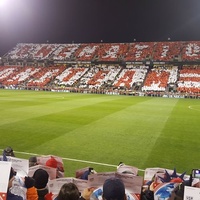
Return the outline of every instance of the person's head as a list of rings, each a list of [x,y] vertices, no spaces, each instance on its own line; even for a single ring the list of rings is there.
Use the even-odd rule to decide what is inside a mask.
[[[9,146],[7,147],[3,150],[3,153],[7,156],[15,157],[15,155],[12,148]]]
[[[103,185],[103,196],[102,194],[103,200],[126,200],[125,187],[123,183],[120,179],[114,178],[110,178],[106,180]]]
[[[29,167],[31,167],[37,165],[37,157],[35,156],[33,156],[29,158]]]
[[[32,178],[35,180],[35,185],[34,185],[37,189],[41,189],[46,188],[49,178],[49,175],[45,170],[41,169],[37,169],[34,173]]]
[[[79,190],[78,190],[77,186],[73,183],[67,183],[63,185],[62,186],[60,190],[58,195],[57,200],[78,200],[80,196]]]
[[[51,158],[47,160],[45,165],[49,167],[56,168],[58,167],[58,163],[56,159],[52,157]]]
[[[46,161],[45,165],[49,167],[57,169],[56,170],[56,178],[64,177],[63,176],[64,169],[61,163],[56,160],[52,155],[51,158],[50,158]]]

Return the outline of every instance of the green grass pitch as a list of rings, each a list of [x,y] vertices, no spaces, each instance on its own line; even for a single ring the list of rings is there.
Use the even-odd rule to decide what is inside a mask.
[[[3,149],[7,146],[13,147],[14,151],[21,152],[33,153],[41,155],[56,155],[61,157],[88,161],[97,163],[85,163],[72,160],[64,160],[65,172],[65,176],[74,176],[77,169],[89,166],[93,167],[97,172],[108,171],[116,171],[115,165],[122,161],[128,165],[136,166],[140,169],[144,169],[148,167],[161,167],[169,169],[176,168],[177,172],[182,173],[186,171],[188,175],[193,168],[200,168],[200,101],[196,99],[184,99],[168,98],[146,97],[123,96],[88,94],[84,94],[32,91],[0,90],[0,148]],[[16,152],[16,156],[22,158],[29,158],[31,155]],[[102,165],[98,163],[105,163],[113,166]]]

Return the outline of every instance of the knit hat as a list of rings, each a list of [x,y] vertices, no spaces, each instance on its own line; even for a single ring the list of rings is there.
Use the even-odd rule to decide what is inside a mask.
[[[104,182],[103,189],[103,195],[104,199],[109,200],[115,199],[116,200],[124,200],[125,194],[125,187],[123,183],[120,179],[114,178],[110,178],[108,179]]]
[[[41,189],[46,187],[47,183],[48,183],[49,175],[44,169],[37,169],[34,173],[32,178],[35,180],[35,186],[37,189]]]
[[[55,158],[51,157],[50,159],[46,161],[46,166],[54,168],[57,168],[57,164],[58,164]]]

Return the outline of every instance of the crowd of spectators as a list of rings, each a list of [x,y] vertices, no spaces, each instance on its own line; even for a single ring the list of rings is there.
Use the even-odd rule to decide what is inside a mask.
[[[6,54],[1,59],[2,66],[0,66],[0,88],[45,90],[52,91],[66,91],[85,92],[109,94],[136,94],[147,95],[160,96],[161,93],[165,95],[169,93],[176,93],[176,96],[183,96],[199,98],[200,88],[199,74],[200,64],[197,63],[200,61],[200,41],[180,41],[150,42],[136,42],[130,43],[106,43],[102,42],[98,43],[76,44],[72,42],[71,44],[51,44],[47,43],[43,44],[23,43],[18,44]]]
[[[64,170],[64,165],[61,158],[56,156],[31,156],[26,163],[29,164],[27,176],[20,174],[19,165],[18,167],[13,163],[20,162],[20,158],[16,158],[13,149],[10,147],[6,147],[3,151],[0,161],[0,169],[4,162],[11,162],[7,191],[5,195],[7,200],[85,200],[155,200],[159,199],[174,200],[183,200],[184,196],[184,188],[186,187],[199,188],[200,183],[198,178],[193,177],[193,173],[187,176],[185,172],[181,174],[176,172],[176,169],[150,168],[146,168],[144,175],[138,175],[139,169],[133,166],[126,165],[121,161],[114,172],[96,172],[92,167],[87,167],[77,170],[74,177],[65,177]]]
[[[200,91],[200,67],[198,66],[183,66],[183,67],[180,71],[180,77],[178,81],[178,91],[182,92],[193,93],[199,93]]]
[[[62,60],[71,61],[102,61],[142,61],[150,59],[154,61],[173,61],[177,59],[184,61],[198,61],[200,58],[200,41],[182,41],[176,42],[168,41],[166,42],[145,42],[123,43],[98,43],[76,44],[75,43],[69,44],[50,44],[48,43],[44,44],[22,43],[18,44],[6,54],[2,57],[8,60],[8,59],[23,60],[23,59],[30,60],[43,60],[64,61]]]
[[[134,65],[130,64],[125,66],[118,65],[104,64],[95,65],[91,66],[74,64],[75,65],[54,65],[46,67],[38,66],[40,67],[30,66],[0,66],[0,83],[1,87],[12,89],[33,89],[38,90],[61,91],[71,91],[84,92],[88,90],[93,91],[99,91],[93,93],[109,93],[108,91],[118,90],[117,94],[128,94],[128,91],[135,92],[151,93],[160,92],[167,93],[172,91],[173,93],[195,95],[198,97],[200,92],[200,65],[184,65],[180,67],[171,65],[156,65],[152,67],[144,65]]]

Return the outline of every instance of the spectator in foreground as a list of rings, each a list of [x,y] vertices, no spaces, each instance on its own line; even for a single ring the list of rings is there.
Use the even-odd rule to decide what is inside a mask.
[[[25,180],[24,182],[26,189],[27,187],[26,198],[28,200],[38,200],[38,196],[36,188],[34,186],[34,179],[28,176],[24,178],[26,179]]]
[[[79,200],[80,194],[80,193],[77,187],[74,183],[66,183],[63,185],[62,186],[56,199],[59,200]]]
[[[28,176],[23,178],[16,176],[16,173],[12,167],[11,169],[9,179],[7,195],[7,200],[25,200],[23,199],[30,200],[38,200],[38,197],[36,188],[34,186],[34,179]]]
[[[103,192],[102,196],[103,200],[126,200],[125,188],[124,184],[120,179],[114,178],[110,178],[106,180],[103,185]]]
[[[34,172],[33,177],[34,181],[35,179],[35,183],[34,185],[37,190],[38,198],[38,200],[44,200],[45,198],[45,196],[48,192],[47,184],[49,179],[49,174],[43,169],[38,169]]]

